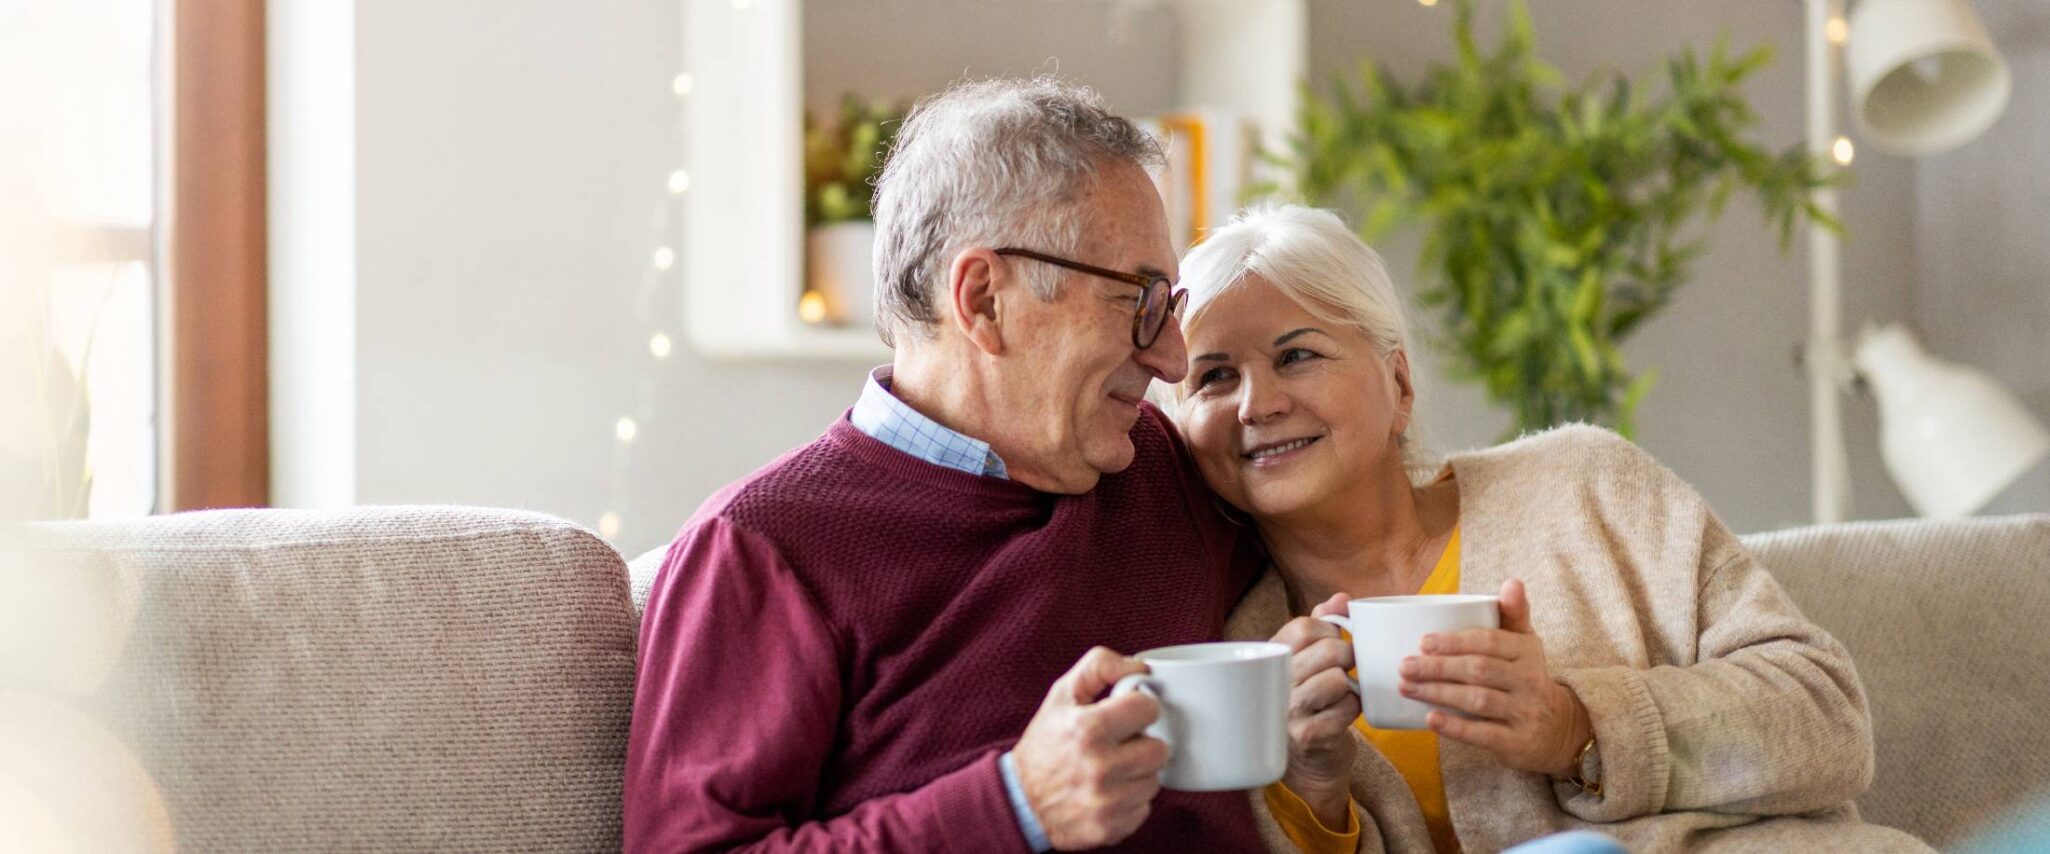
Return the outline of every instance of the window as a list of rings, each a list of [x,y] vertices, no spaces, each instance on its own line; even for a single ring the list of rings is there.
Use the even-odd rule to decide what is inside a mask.
[[[9,167],[4,192],[15,199],[8,240],[28,244],[10,272],[22,289],[28,358],[20,362],[34,398],[31,452],[37,488],[28,512],[46,518],[139,516],[155,509],[158,486],[156,314],[160,100],[156,0],[75,0],[63,3],[0,4],[0,78],[16,81],[8,98],[14,121],[0,131]]]
[[[267,497],[268,455],[265,320],[263,0],[68,0],[57,2],[0,2],[0,160],[0,346],[0,471],[8,480],[0,511],[42,518],[111,518],[201,507],[262,505]],[[12,487],[25,481],[27,497],[17,502]]]

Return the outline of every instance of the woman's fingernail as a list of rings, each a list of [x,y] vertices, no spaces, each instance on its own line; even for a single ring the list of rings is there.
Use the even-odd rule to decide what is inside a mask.
[[[1421,641],[1421,649],[1426,652],[1432,652],[1436,650],[1437,646],[1437,635],[1425,635]]]

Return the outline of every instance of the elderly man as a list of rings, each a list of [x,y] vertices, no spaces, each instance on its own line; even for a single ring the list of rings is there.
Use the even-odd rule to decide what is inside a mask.
[[[1162,163],[1157,144],[1086,90],[1040,79],[961,84],[920,104],[906,121],[875,195],[879,327],[895,346],[894,364],[875,370],[853,407],[823,435],[710,498],[672,544],[647,606],[625,783],[625,840],[628,850],[782,849],[992,852],[1121,846],[1133,850],[1251,850],[1260,846],[1245,794],[1160,792],[1167,746],[1142,734],[1160,710],[1143,692],[1101,699],[1113,681],[1144,666],[1120,653],[1214,638],[1258,565],[1251,538],[1220,516],[1177,436],[1143,396],[1151,380],[1178,381],[1186,371],[1164,210],[1147,172]]]

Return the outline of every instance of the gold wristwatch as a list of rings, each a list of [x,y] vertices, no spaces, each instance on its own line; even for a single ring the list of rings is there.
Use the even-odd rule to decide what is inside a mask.
[[[1576,763],[1576,772],[1567,779],[1588,795],[1598,797],[1602,794],[1600,754],[1595,751],[1596,743],[1595,737],[1591,734],[1589,740],[1579,753]]]

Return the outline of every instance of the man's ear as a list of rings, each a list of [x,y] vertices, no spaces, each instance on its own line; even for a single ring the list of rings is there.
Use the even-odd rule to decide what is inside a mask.
[[[1396,416],[1391,426],[1396,435],[1406,434],[1412,415],[1415,397],[1410,367],[1405,350],[1399,347],[1389,354],[1388,363],[1398,395],[1395,405]]]
[[[948,270],[946,310],[967,339],[979,349],[990,355],[1001,355],[1004,349],[1001,325],[1002,317],[1000,296],[1011,283],[1002,258],[987,248],[975,247],[964,250],[956,255]]]

